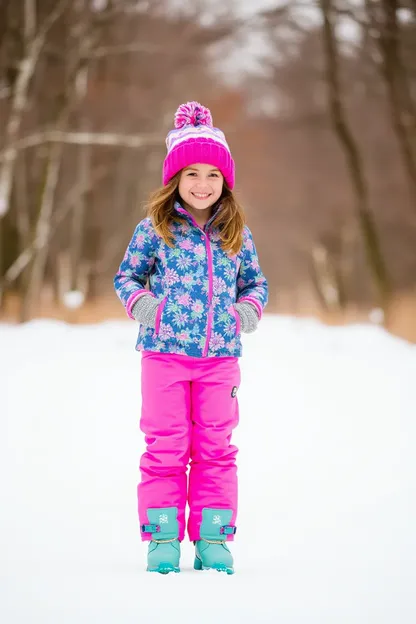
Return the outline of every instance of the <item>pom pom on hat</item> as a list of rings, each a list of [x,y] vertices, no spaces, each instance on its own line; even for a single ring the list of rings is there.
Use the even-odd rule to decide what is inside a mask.
[[[193,101],[180,105],[175,114],[175,128],[178,129],[188,126],[197,126],[204,125],[210,127],[214,127],[210,110],[199,103],[195,101]]]

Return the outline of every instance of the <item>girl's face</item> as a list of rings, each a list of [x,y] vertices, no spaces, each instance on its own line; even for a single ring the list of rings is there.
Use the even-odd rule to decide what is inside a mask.
[[[211,165],[205,164],[195,164],[182,170],[179,182],[179,193],[182,199],[188,206],[196,211],[207,211],[221,196],[223,188],[223,176],[219,170]]]

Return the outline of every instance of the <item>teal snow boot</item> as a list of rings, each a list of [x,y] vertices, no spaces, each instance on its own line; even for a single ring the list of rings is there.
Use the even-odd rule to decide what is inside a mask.
[[[142,533],[152,533],[152,539],[149,544],[148,551],[147,571],[152,572],[158,572],[162,574],[167,574],[170,572],[179,572],[180,548],[180,543],[178,539],[179,531],[177,517],[177,507],[170,508],[150,509],[147,510],[149,525],[142,525],[141,529]]]
[[[233,562],[233,558],[229,549],[226,544],[226,536],[230,534],[235,534],[237,528],[229,525],[233,514],[231,510],[203,508],[202,513],[203,518],[200,530],[201,539],[195,542],[196,549],[194,567],[195,570],[204,570],[213,569],[224,572],[230,575],[234,573]]]

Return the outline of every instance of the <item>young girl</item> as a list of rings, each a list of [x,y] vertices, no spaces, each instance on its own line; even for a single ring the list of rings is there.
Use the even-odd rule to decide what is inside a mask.
[[[147,570],[163,573],[179,572],[180,544],[185,535],[185,506],[189,503],[188,535],[196,548],[194,569],[213,569],[233,574],[233,559],[226,542],[233,540],[236,531],[237,499],[236,447],[231,444],[231,434],[238,422],[237,392],[240,382],[238,358],[241,354],[241,332],[253,332],[257,326],[268,297],[267,282],[261,270],[250,230],[244,224],[244,215],[232,192],[235,174],[234,163],[223,132],[213,127],[210,111],[195,101],[180,106],[175,116],[175,128],[166,136],[167,152],[163,169],[163,187],[152,194],[148,207],[148,216],[138,224],[114,281],[116,291],[130,317],[141,323],[136,349],[142,351],[141,381],[142,401],[141,429],[145,434],[147,449],[140,461],[141,481],[138,487],[139,512],[142,540],[150,540]],[[187,468],[190,461],[190,472],[187,484]]]

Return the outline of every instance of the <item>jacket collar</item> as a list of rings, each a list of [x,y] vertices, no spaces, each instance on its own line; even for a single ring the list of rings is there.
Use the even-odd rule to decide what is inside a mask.
[[[196,222],[192,214],[191,214],[183,207],[179,201],[175,201],[174,206],[175,210],[182,216],[186,218],[189,223],[198,228],[201,229],[201,228]],[[221,204],[218,204],[212,215],[205,225],[204,230],[208,228],[214,219],[216,215],[221,208]]]

